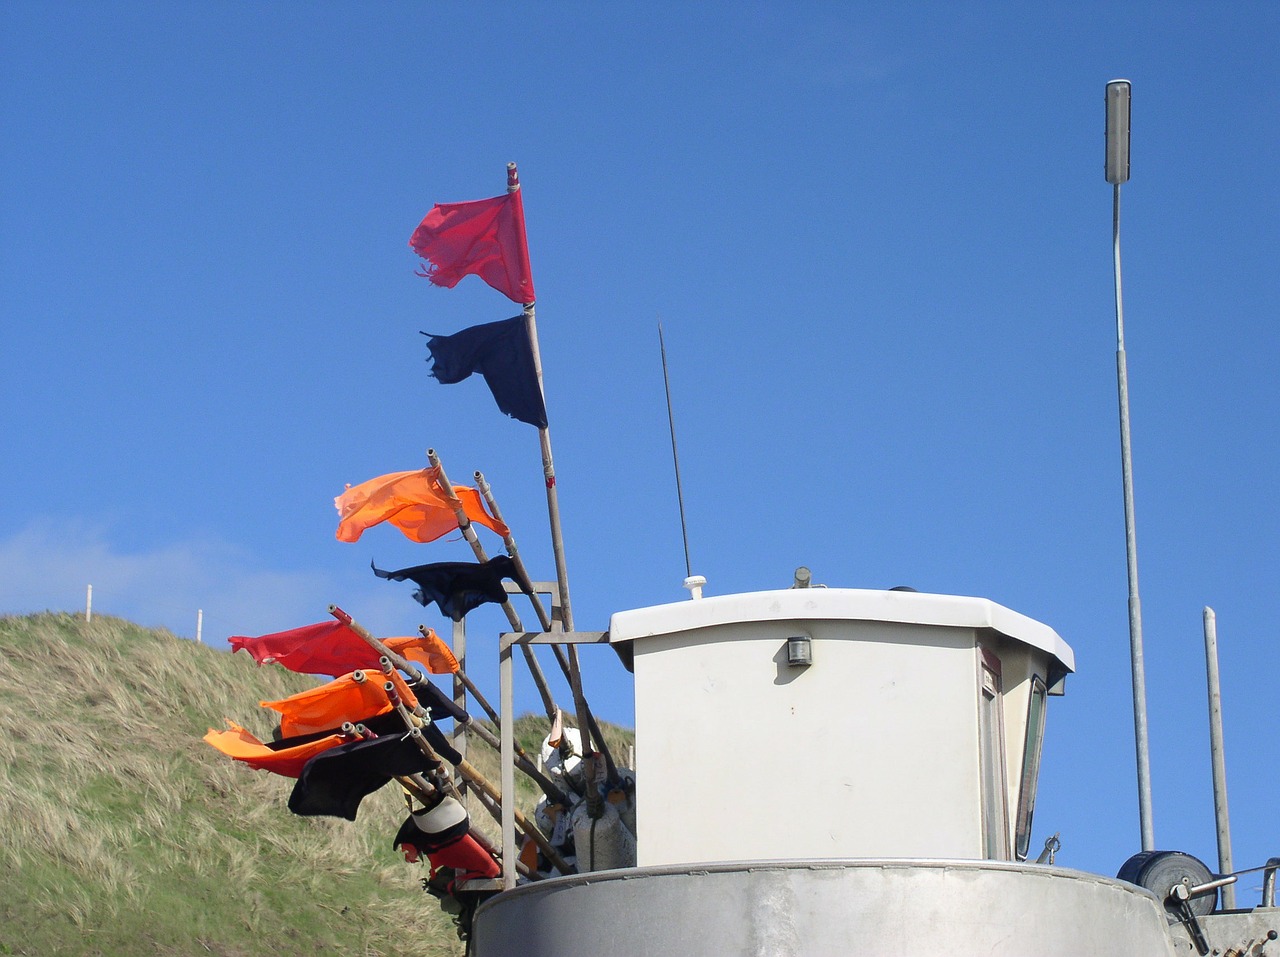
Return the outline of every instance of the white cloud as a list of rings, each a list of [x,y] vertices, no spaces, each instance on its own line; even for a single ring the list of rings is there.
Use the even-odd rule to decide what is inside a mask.
[[[250,550],[219,541],[184,541],[141,552],[126,552],[113,542],[109,527],[84,523],[37,521],[0,542],[0,614],[21,614],[47,610],[84,612],[87,585],[93,584],[93,614],[121,617],[148,627],[165,627],[182,637],[195,637],[197,609],[204,610],[202,641],[221,648],[230,635],[261,635],[328,619],[328,603],[337,603],[377,635],[413,635],[421,622],[430,625],[448,640],[452,625],[433,608],[424,610],[409,597],[409,587],[376,580],[363,560],[343,564],[350,574],[317,569],[284,571],[266,568]],[[497,606],[478,609],[468,621],[470,648],[468,670],[492,701],[498,701],[496,635],[508,626]],[[631,720],[629,683],[608,651],[584,656],[588,684],[596,680],[597,667],[622,687],[612,688],[599,703],[600,717],[626,722]],[[522,676],[517,682],[517,709],[540,710],[533,684]],[[548,656],[542,661],[563,705],[569,695]]]
[[[0,541],[0,613],[24,613],[47,610],[83,610],[88,585],[93,585],[93,613],[120,616],[148,626],[163,626],[189,638],[195,635],[198,609],[204,612],[203,640],[218,646],[231,634],[261,634],[324,619],[328,602],[352,602],[349,609],[372,627],[386,627],[393,600],[403,610],[404,596],[370,590],[344,599],[333,576],[322,571],[266,569],[249,551],[218,541],[175,542],[146,552],[126,553],[112,543],[107,529],[86,524],[37,522]]]

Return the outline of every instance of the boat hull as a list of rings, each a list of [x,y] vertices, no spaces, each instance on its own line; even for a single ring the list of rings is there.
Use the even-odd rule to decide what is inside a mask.
[[[474,957],[662,957],[694,953],[708,957],[832,957],[836,955],[936,955],[999,957],[1170,957],[1175,954],[1163,908],[1150,892],[1119,881],[1061,868],[983,861],[815,860],[742,862],[626,869],[555,879],[515,888],[486,902],[476,913],[473,938]]]

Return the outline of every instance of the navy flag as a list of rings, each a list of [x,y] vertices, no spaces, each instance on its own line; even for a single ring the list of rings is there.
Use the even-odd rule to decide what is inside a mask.
[[[431,375],[444,384],[460,382],[478,371],[482,376],[503,413],[544,430],[547,425],[545,407],[533,358],[525,317],[521,315],[510,319],[474,326],[450,336],[429,335],[427,345],[433,362]]]
[[[419,586],[412,596],[425,607],[434,601],[443,613],[455,621],[461,621],[468,612],[484,603],[502,603],[508,599],[502,583],[503,578],[517,579],[514,561],[509,556],[497,556],[482,564],[463,562],[445,562],[420,565],[392,571],[381,570],[371,563],[374,573],[380,578],[397,581],[412,581]]]

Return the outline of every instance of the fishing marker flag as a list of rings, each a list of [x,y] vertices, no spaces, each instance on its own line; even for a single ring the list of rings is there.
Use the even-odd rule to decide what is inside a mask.
[[[515,563],[509,556],[497,556],[482,564],[462,562],[445,562],[422,565],[391,571],[381,570],[371,563],[374,574],[383,579],[399,581],[412,581],[419,586],[412,595],[424,607],[434,601],[443,613],[455,621],[461,621],[468,612],[485,603],[503,603],[509,599],[502,583],[503,578],[516,579]]]
[[[455,500],[449,500],[439,482],[439,468],[431,467],[422,470],[390,473],[349,488],[334,500],[341,519],[336,534],[338,541],[357,542],[364,530],[386,521],[400,529],[408,539],[421,543],[431,542],[460,527],[454,509],[454,501],[460,502],[466,517],[504,537],[510,534],[508,527],[488,513],[476,488],[454,485]]]
[[[526,304],[534,302],[535,298],[529,263],[521,190],[517,188],[501,196],[475,201],[435,205],[412,234],[408,245],[429,264],[422,274],[435,285],[452,289],[465,275],[475,275],[516,303]]]
[[[361,800],[388,783],[395,777],[427,770],[430,763],[416,743],[407,735],[388,735],[339,745],[314,756],[304,766],[288,802],[289,809],[296,814],[305,816],[322,815],[341,817],[354,821]],[[462,757],[448,742],[433,723],[421,729],[435,753],[455,766],[461,763]]]
[[[203,740],[223,753],[255,769],[268,771],[285,776],[298,778],[307,762],[317,754],[345,743],[346,739],[340,734],[285,740],[268,744],[262,742],[244,728],[228,719],[229,731],[209,730]]]
[[[257,637],[233,636],[228,639],[232,651],[246,650],[259,665],[274,662],[289,670],[303,674],[321,674],[336,678],[358,669],[369,669],[378,673],[380,655],[357,634],[341,622],[332,621],[309,625],[287,631]],[[423,636],[386,638],[383,642],[391,651],[424,666],[433,673],[441,674],[456,671],[457,663],[451,651],[432,631]]]
[[[353,673],[344,675],[331,682],[279,700],[259,702],[261,706],[279,712],[281,735],[291,737],[335,730],[345,722],[358,723],[390,712],[393,707],[383,686],[389,679],[402,701],[411,709],[417,704],[417,699],[398,672],[394,671],[386,677],[380,671],[362,672],[358,681]]]
[[[458,383],[478,371],[483,377],[501,411],[512,417],[541,429],[547,428],[545,407],[535,365],[525,317],[521,315],[505,320],[474,326],[449,336],[429,335],[427,345],[433,362],[431,375],[443,384]]]

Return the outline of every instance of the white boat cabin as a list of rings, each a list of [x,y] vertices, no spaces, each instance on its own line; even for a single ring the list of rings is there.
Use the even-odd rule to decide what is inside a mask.
[[[637,866],[809,858],[903,858],[1021,860],[1028,856],[1047,695],[1059,692],[1074,663],[1073,652],[1051,628],[985,599],[891,590],[793,588],[697,599],[617,613],[610,619],[609,642],[630,644],[634,660],[637,781]]]

